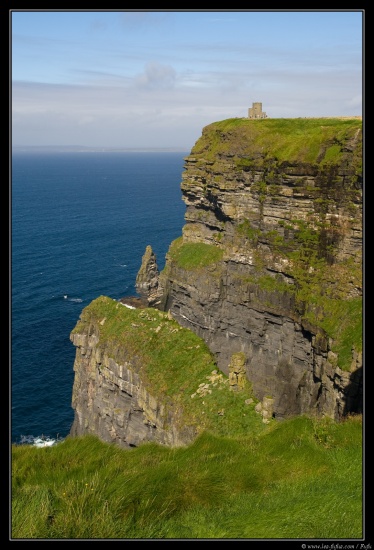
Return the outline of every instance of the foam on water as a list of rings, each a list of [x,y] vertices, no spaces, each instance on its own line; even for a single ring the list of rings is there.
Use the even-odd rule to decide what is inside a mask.
[[[51,447],[64,440],[64,438],[60,438],[58,435],[55,439],[48,436],[40,435],[42,436],[38,436],[26,435],[28,436],[21,435],[19,442],[20,445],[31,445],[39,448],[46,447]]]
[[[69,295],[64,295],[64,299],[68,301],[80,303],[84,301],[83,300],[82,298],[71,298],[67,296]]]

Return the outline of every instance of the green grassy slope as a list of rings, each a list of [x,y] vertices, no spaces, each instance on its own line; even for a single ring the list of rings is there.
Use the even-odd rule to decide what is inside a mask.
[[[362,417],[351,417],[339,424],[328,421],[299,417],[269,425],[265,431],[237,438],[224,437],[205,432],[189,447],[173,449],[147,444],[133,450],[122,450],[90,436],[68,438],[54,447],[38,448],[27,446],[12,446],[12,538],[79,539],[195,539],[203,538],[266,539],[284,538],[299,539],[354,539],[363,537],[362,468]]]

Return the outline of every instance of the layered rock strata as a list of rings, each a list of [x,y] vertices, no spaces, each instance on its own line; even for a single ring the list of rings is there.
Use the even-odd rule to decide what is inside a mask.
[[[151,441],[172,447],[176,447],[190,443],[196,436],[196,428],[184,422],[181,408],[164,397],[160,397],[148,382],[145,373],[146,360],[132,343],[138,332],[144,337],[151,331],[152,336],[161,330],[171,332],[171,338],[176,331],[175,322],[144,309],[139,318],[143,322],[124,322],[121,310],[127,306],[119,303],[114,304],[110,298],[100,297],[83,311],[80,320],[70,336],[72,342],[77,349],[74,365],[75,372],[72,401],[75,416],[70,432],[71,436],[94,434],[104,441],[116,444],[122,448],[136,447],[143,443]],[[105,331],[108,325],[118,325],[116,334],[105,339]],[[145,328],[151,318],[160,323],[154,328]],[[97,317],[97,303],[107,315]],[[113,308],[117,308],[117,317],[113,322]],[[121,333],[123,334],[121,344],[119,340]]]
[[[186,160],[181,187],[186,208],[183,236],[171,245],[158,285],[164,290],[159,307],[167,311],[183,326],[191,329],[204,339],[216,357],[219,368],[228,375],[231,355],[240,352],[245,356],[245,371],[258,400],[270,395],[275,417],[282,418],[296,414],[315,412],[338,419],[348,413],[362,411],[362,344],[352,332],[351,341],[339,334],[339,327],[328,327],[342,314],[346,325],[350,306],[360,309],[362,290],[362,142],[361,121],[322,120],[252,121],[235,119],[207,126]]]

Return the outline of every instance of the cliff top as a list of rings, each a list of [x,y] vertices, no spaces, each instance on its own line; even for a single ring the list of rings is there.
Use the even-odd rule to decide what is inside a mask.
[[[362,117],[349,117],[329,118],[323,118],[271,119],[259,119],[233,118],[215,122],[203,128],[202,135],[191,150],[191,157],[195,156],[214,161],[218,158],[232,157],[249,158],[254,163],[258,162],[262,163],[271,158],[281,162],[291,163],[296,162],[319,164],[329,163],[340,164],[348,153],[354,152],[356,159],[354,164],[360,165],[362,153]]]

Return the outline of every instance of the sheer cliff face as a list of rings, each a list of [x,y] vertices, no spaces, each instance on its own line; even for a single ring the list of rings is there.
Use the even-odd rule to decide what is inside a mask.
[[[227,374],[231,356],[242,351],[246,358],[246,372],[257,397],[271,396],[274,400],[274,416],[280,417],[312,411],[338,418],[347,413],[360,411],[362,404],[362,369],[360,331],[362,256],[362,208],[361,169],[362,133],[360,120],[319,119],[268,120],[254,121],[234,119],[207,126],[186,160],[181,186],[186,209],[183,236],[171,245],[158,287],[162,308],[169,311],[181,325],[190,328],[205,340],[216,357],[219,368]]]

